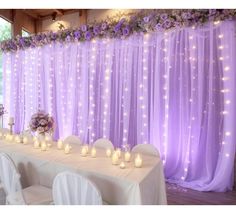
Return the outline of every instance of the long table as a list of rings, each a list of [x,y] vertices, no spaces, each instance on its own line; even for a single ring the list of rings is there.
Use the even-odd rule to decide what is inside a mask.
[[[64,150],[58,150],[55,143],[46,151],[42,151],[39,149],[33,149],[33,142],[26,145],[15,143],[10,143],[4,140],[0,140],[0,151],[8,154],[14,161],[21,175],[22,186],[25,187],[35,184],[40,184],[52,188],[53,180],[57,174],[63,171],[70,171],[79,173],[87,177],[94,182],[101,192],[103,200],[110,204],[123,205],[150,205],[167,204],[165,184],[162,162],[159,158],[152,156],[142,155],[143,160],[143,164],[142,168],[134,168],[134,155],[132,155],[131,162],[126,163],[126,169],[120,169],[119,166],[111,164],[111,158],[106,157],[105,150],[101,149],[97,149],[97,154],[96,158],[92,158],[89,154],[86,158],[80,155],[80,145],[72,145],[72,150],[70,154],[64,154]]]

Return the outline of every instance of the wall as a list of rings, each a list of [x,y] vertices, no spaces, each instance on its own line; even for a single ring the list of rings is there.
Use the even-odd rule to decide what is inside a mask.
[[[77,12],[75,13],[67,14],[63,16],[57,18],[56,21],[52,21],[52,19],[47,19],[42,21],[42,31],[57,31],[59,30],[58,26],[58,22],[64,25],[66,29],[67,28],[76,28],[80,26],[79,21],[80,17],[79,16],[79,12]]]
[[[137,11],[139,10],[129,9],[90,9],[92,10],[88,10],[87,15],[87,22],[90,23],[95,21],[96,20],[98,22],[104,20],[108,17],[112,17],[116,15],[118,15],[122,16],[122,14],[126,15],[125,14]]]

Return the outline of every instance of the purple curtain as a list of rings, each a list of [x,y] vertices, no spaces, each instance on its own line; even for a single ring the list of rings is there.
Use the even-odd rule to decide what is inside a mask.
[[[15,118],[15,132],[20,132],[27,127],[32,114],[42,109],[50,113],[56,120],[55,138],[67,136],[71,134],[78,135],[84,142],[91,143],[98,138],[105,137],[111,139],[116,147],[128,143],[132,146],[141,143],[151,143],[159,149],[165,168],[165,175],[168,181],[198,190],[207,191],[224,191],[232,189],[233,179],[233,164],[235,153],[236,132],[235,128],[236,106],[235,97],[236,83],[236,53],[235,22],[227,21],[216,24],[210,23],[200,27],[179,29],[161,33],[137,34],[125,39],[105,39],[79,43],[56,43],[13,53],[4,53],[4,104],[8,112],[5,116],[5,126],[10,115]]]

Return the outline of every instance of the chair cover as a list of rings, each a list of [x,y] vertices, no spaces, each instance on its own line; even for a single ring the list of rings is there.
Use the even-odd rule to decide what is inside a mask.
[[[4,190],[3,185],[4,184],[0,183],[0,205],[2,205],[6,204],[6,194]]]
[[[110,148],[112,151],[114,148],[114,147],[111,141],[107,139],[102,138],[97,140],[96,140],[93,145],[94,146],[100,148]]]
[[[20,175],[17,170],[17,169],[14,164],[14,163],[8,155],[4,153],[0,153],[0,179],[2,182],[6,195],[9,195],[19,191],[20,193],[21,194],[19,199],[21,204],[25,204],[25,202],[21,191],[22,189],[20,181]]]
[[[78,174],[73,173],[69,172],[62,172],[56,176],[53,182],[53,196],[54,204],[59,205],[102,205],[102,200],[101,195],[99,191],[95,185],[88,179]]]
[[[134,146],[131,151],[134,153],[140,153],[144,154],[151,155],[155,156],[160,157],[159,151],[152,145],[150,144],[139,144],[135,146]]]
[[[79,137],[74,135],[70,135],[72,136],[67,136],[69,137],[65,138],[64,142],[66,143],[73,144],[81,145],[81,141]]]

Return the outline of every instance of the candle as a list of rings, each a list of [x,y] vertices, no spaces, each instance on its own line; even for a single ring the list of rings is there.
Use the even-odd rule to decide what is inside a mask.
[[[66,144],[64,150],[65,154],[69,154],[71,150],[72,147],[68,144]]]
[[[116,152],[114,152],[112,156],[112,164],[114,165],[118,165],[118,160],[119,160],[118,156]]]
[[[40,144],[38,140],[37,140],[35,141],[34,142],[34,148],[39,148],[40,146]]]
[[[120,168],[123,169],[125,168],[125,163],[123,162],[120,163]]]
[[[14,135],[9,135],[8,137],[10,138],[8,138],[11,143],[14,139]]]
[[[112,156],[110,155],[112,154],[111,149],[108,148],[106,151],[106,156],[108,157]]]
[[[48,135],[45,137],[45,141],[50,142],[48,141],[52,141],[52,137]]]
[[[3,136],[3,133],[1,131],[0,133],[0,138],[4,137]]]
[[[47,147],[46,143],[44,142],[42,142],[41,147],[41,149],[42,151],[46,151]]]
[[[81,152],[81,156],[85,157],[87,154],[87,147],[86,146],[82,146]]]
[[[91,150],[91,155],[94,159],[96,156],[96,148],[94,146]]]
[[[57,147],[60,151],[63,147],[63,141],[59,139],[57,143]]]
[[[88,153],[89,152],[89,148],[88,145],[85,145],[86,152]]]
[[[121,149],[119,148],[117,148],[116,151],[118,158],[122,157],[121,156]]]
[[[15,118],[11,117],[9,119],[9,124],[14,124],[14,119]]]
[[[140,155],[138,154],[135,159],[135,167],[140,168],[142,165],[142,159]]]
[[[19,135],[16,135],[14,139],[16,143],[21,143],[21,140]]]
[[[129,162],[131,158],[131,156],[130,152],[125,152],[124,158],[126,162]]]
[[[38,141],[38,139],[35,135],[33,138],[34,143],[36,141]]]
[[[29,138],[25,137],[23,139],[23,144],[27,144],[28,143],[28,139]]]

